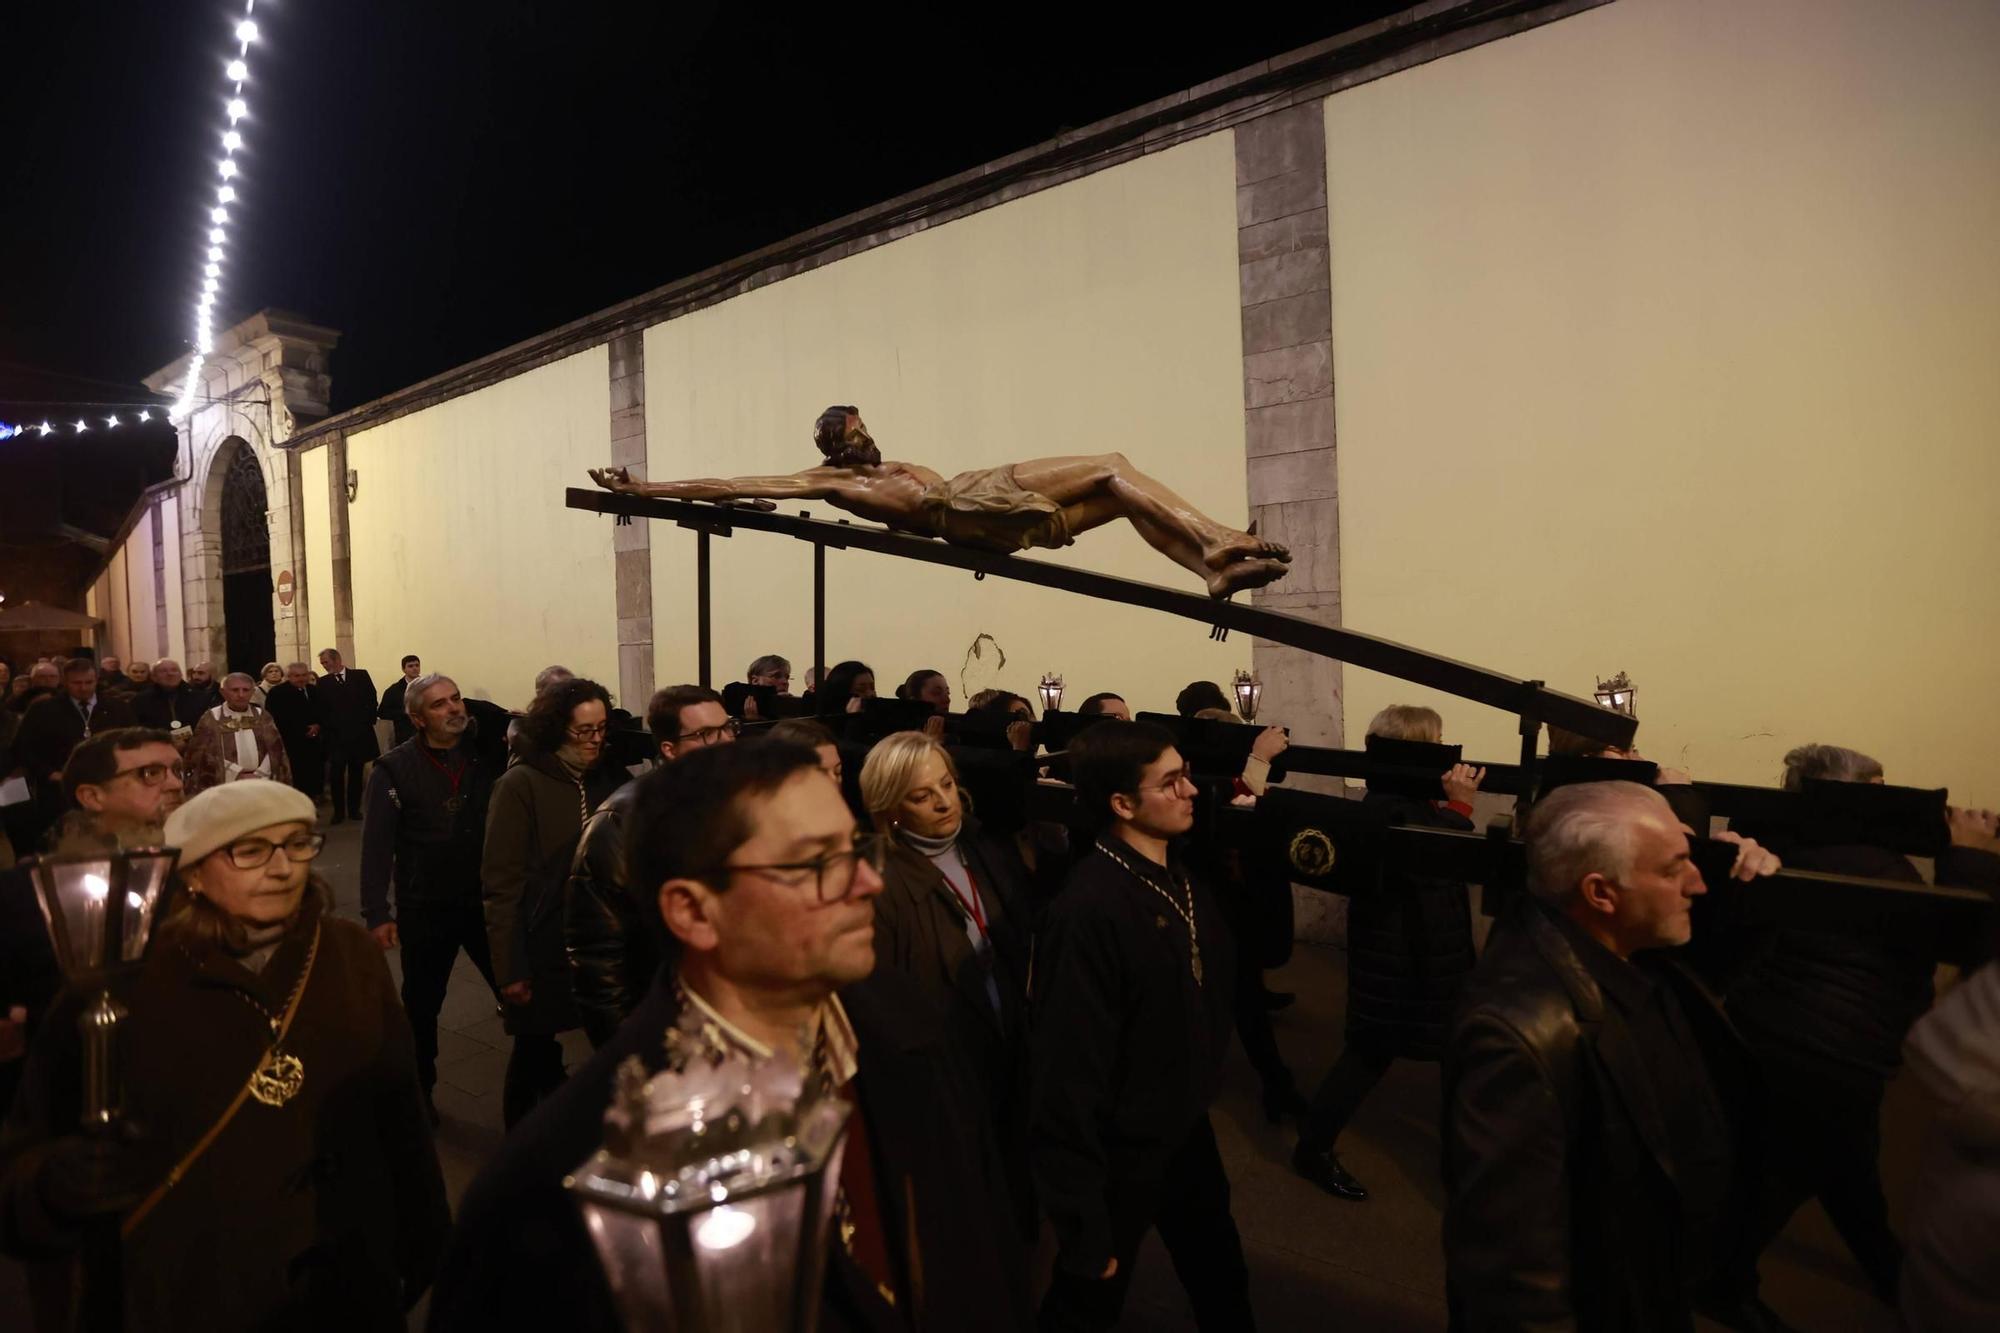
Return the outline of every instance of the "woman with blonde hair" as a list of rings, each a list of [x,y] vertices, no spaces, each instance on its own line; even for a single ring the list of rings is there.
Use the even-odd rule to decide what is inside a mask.
[[[142,963],[117,985],[129,1012],[121,1031],[125,1121],[140,1132],[130,1139],[78,1132],[84,1070],[73,1019],[83,997],[68,994],[47,1021],[0,1141],[0,1248],[58,1272],[74,1263],[88,1229],[113,1218],[121,1228],[126,1323],[140,1328],[397,1330],[432,1278],[448,1228],[447,1198],[419,1095],[411,1035],[380,948],[359,923],[330,916],[331,894],[311,868],[323,845],[312,800],[283,782],[244,782],[219,785],[180,805],[166,821],[165,842],[180,850],[179,878]]]
[[[898,969],[914,978],[932,999],[981,1084],[1024,1230],[1031,1231],[1033,1214],[1027,1174],[1019,1079],[1024,1047],[1030,926],[1027,870],[1009,840],[985,834],[971,816],[952,755],[930,735],[915,731],[891,734],[873,748],[860,771],[860,791],[871,821],[889,839],[883,893],[876,901],[877,964]]]
[[[1465,883],[1391,872],[1385,875],[1375,892],[1354,894],[1349,901],[1346,1029],[1343,1050],[1314,1095],[1293,1158],[1294,1170],[1335,1197],[1359,1202],[1369,1197],[1365,1186],[1344,1168],[1334,1150],[1342,1129],[1396,1059],[1439,1060],[1459,989],[1476,964],[1468,889]],[[1485,771],[1458,763],[1440,776],[1445,800],[1430,800],[1384,791],[1369,791],[1363,803],[1386,823],[1471,831],[1472,802]],[[1368,736],[1407,742],[1442,743],[1442,718],[1434,709],[1415,705],[1390,705],[1369,723]]]

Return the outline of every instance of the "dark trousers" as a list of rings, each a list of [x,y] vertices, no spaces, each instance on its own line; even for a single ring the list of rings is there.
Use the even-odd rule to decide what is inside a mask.
[[[437,1020],[460,949],[468,955],[490,988],[495,986],[481,902],[475,897],[466,905],[399,904],[398,927],[402,968],[402,999],[411,1026],[421,1084],[427,1092],[436,1085]]]
[[[561,1087],[567,1076],[559,1039],[551,1033],[516,1034],[505,1074],[503,1089],[503,1123],[509,1130],[532,1111],[538,1102]]]
[[[329,751],[327,758],[327,776],[330,787],[333,820],[341,820],[350,816],[359,819],[363,812],[363,795],[366,764],[371,761],[364,755],[343,751]]]
[[[1303,1152],[1328,1151],[1360,1105],[1389,1069],[1395,1057],[1367,1040],[1350,1037],[1337,1060],[1322,1080],[1312,1099],[1309,1111],[1303,1122],[1298,1145]]]
[[[1197,1327],[1205,1333],[1253,1333],[1255,1322],[1249,1298],[1249,1277],[1240,1238],[1230,1211],[1230,1190],[1209,1120],[1205,1116],[1169,1160],[1159,1189],[1150,1189],[1151,1182],[1136,1182],[1139,1193],[1159,1198],[1152,1216],[1118,1236],[1117,1273],[1107,1280],[1058,1271],[1041,1307],[1038,1324],[1043,1333],[1099,1333],[1116,1327],[1131,1284],[1138,1251],[1148,1225],[1157,1228],[1192,1307]],[[1114,1196],[1113,1226],[1130,1219],[1119,1219]]]
[[[1881,1106],[1886,1084],[1858,1073],[1834,1072],[1802,1062],[1766,1058],[1763,1062],[1769,1089],[1764,1169],[1738,1229],[1724,1239],[1717,1277],[1727,1295],[1742,1300],[1758,1291],[1757,1260],[1803,1203],[1816,1196],[1881,1301],[1896,1305],[1903,1248],[1890,1228],[1879,1171]]]
[[[293,786],[316,802],[322,797],[325,787],[325,755],[317,739],[294,744],[287,743],[287,756],[291,766]]]

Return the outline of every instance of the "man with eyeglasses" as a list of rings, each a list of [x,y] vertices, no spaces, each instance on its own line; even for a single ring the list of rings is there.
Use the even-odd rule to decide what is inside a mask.
[[[159,841],[166,816],[182,802],[182,761],[167,732],[125,726],[96,732],[72,751],[61,775],[61,791],[74,811],[61,823],[53,840],[55,848],[88,842],[94,847],[108,840],[130,847]],[[0,1116],[11,1101],[28,1043],[62,982],[27,872],[16,869],[0,873]]]
[[[364,809],[360,885],[363,919],[381,947],[402,949],[402,999],[413,1032],[419,1079],[429,1120],[440,1122],[432,1097],[437,1078],[437,1022],[457,957],[463,949],[497,997],[482,899],[482,846],[492,786],[505,767],[505,757],[478,743],[479,730],[455,681],[439,673],[404,681],[401,697],[414,737],[384,754],[370,773]]]
[[[1040,1314],[1047,1330],[1102,1330],[1116,1327],[1144,1234],[1157,1227],[1204,1333],[1242,1333],[1255,1327],[1241,1242],[1230,1211],[1230,1191],[1208,1116],[1233,1024],[1233,947],[1214,895],[1184,866],[1172,843],[1193,828],[1195,786],[1169,732],[1150,724],[1106,720],[1078,734],[1069,751],[1080,808],[1101,825],[1097,839],[1049,910],[1037,947],[1031,998],[1029,1151],[1036,1187],[1058,1238],[1057,1270]]]
[[[644,923],[645,906],[628,889],[625,874],[625,822],[636,794],[636,784],[627,784],[601,804],[585,825],[564,901],[565,942],[572,971],[572,987],[585,1030],[594,1047],[602,1047],[645,995],[661,956]],[[690,753],[735,741],[740,733],[738,720],[728,716],[718,693],[697,684],[667,686],[655,693],[648,705],[648,723],[662,763],[671,763]]]
[[[633,883],[643,887],[649,924],[675,959],[613,1038],[505,1144],[466,1195],[430,1308],[433,1329],[616,1327],[613,1299],[578,1211],[561,1179],[601,1146],[619,1067],[630,1059],[659,1070],[669,1027],[717,1055],[779,1056],[802,1066],[808,1095],[842,1097],[854,1108],[840,1165],[822,1294],[821,1328],[875,1330],[920,1328],[982,1333],[1030,1328],[1025,1264],[1006,1218],[990,1128],[937,1017],[903,974],[875,967],[874,900],[882,890],[879,842],[863,834],[811,749],[766,739],[692,753],[642,778],[628,817]]]

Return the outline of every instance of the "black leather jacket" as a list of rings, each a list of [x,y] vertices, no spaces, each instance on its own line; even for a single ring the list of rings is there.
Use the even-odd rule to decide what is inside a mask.
[[[1682,1212],[1664,1105],[1643,1051],[1561,928],[1538,903],[1528,899],[1496,930],[1462,998],[1444,1061],[1443,1149],[1447,1202],[1443,1233],[1452,1328],[1467,1330],[1690,1330],[1689,1267],[1680,1239]],[[1647,965],[1651,976],[1672,986],[1744,1156],[1755,1155],[1754,1076],[1745,1051],[1711,996],[1679,964],[1659,959]]]
[[[573,993],[592,1047],[601,1047],[645,997],[662,960],[655,930],[645,920],[639,902],[626,886],[623,865],[625,819],[635,798],[637,783],[627,783],[603,803],[587,821],[573,861],[564,904],[564,938],[570,964]]]

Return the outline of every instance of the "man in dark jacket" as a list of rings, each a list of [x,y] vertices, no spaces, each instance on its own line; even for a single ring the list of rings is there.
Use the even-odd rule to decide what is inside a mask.
[[[1029,1151],[1035,1187],[1056,1230],[1057,1270],[1040,1315],[1044,1329],[1108,1330],[1117,1324],[1144,1234],[1157,1227],[1191,1300],[1198,1327],[1210,1333],[1242,1333],[1255,1327],[1241,1242],[1231,1214],[1229,1188],[1208,1117],[1233,1023],[1233,945],[1212,894],[1189,874],[1169,843],[1192,828],[1194,785],[1169,733],[1148,723],[1102,722],[1077,736],[1069,749],[1080,809],[1100,821],[1100,835],[1048,912],[1035,960],[1030,1023]]]
[[[565,937],[577,1007],[593,1047],[602,1047],[646,994],[661,960],[654,936],[644,922],[653,905],[639,900],[629,889],[625,874],[625,827],[635,790],[629,783],[601,804],[585,825],[571,873],[564,908]],[[728,716],[717,693],[700,685],[668,686],[656,692],[648,706],[648,725],[662,763],[737,738],[737,723]]]
[[[665,1032],[687,1008],[700,1012],[707,1037],[726,1053],[787,1057],[803,1066],[810,1086],[852,1101],[818,1323],[827,1332],[921,1328],[976,1333],[1029,1328],[1025,1265],[1011,1238],[989,1134],[940,1025],[898,973],[874,973],[873,899],[881,890],[878,844],[864,837],[811,750],[774,741],[708,749],[645,776],[628,817],[633,883],[651,886],[652,927],[671,935],[680,958],[613,1038],[508,1141],[467,1193],[430,1310],[433,1331],[616,1327],[610,1293],[579,1213],[561,1181],[605,1142],[604,1117],[619,1065],[633,1058],[657,1070]]]
[[[41,828],[52,826],[64,810],[62,773],[74,748],[96,732],[134,725],[136,719],[130,706],[122,699],[98,694],[96,666],[89,658],[73,658],[64,666],[61,692],[37,701],[24,715],[13,744],[14,762],[24,770],[36,795],[36,810]]]
[[[304,662],[295,662],[286,667],[286,682],[267,690],[266,709],[277,724],[291,764],[293,786],[317,802],[321,798],[325,784],[324,700],[318,686],[312,683],[310,670]]]
[[[1692,1287],[1706,1275],[1717,1224],[1740,1205],[1735,1134],[1744,1119],[1752,1077],[1744,1050],[1715,1003],[1684,969],[1641,952],[1687,944],[1692,899],[1706,890],[1681,826],[1659,794],[1631,782],[1564,786],[1537,805],[1527,836],[1531,894],[1495,933],[1464,995],[1445,1055],[1443,1125],[1447,1298],[1455,1330],[1692,1330]],[[1733,874],[1746,879],[1776,871],[1776,858],[1754,843],[1723,834],[1740,845]]]
[[[333,810],[330,825],[344,822],[351,810],[357,818],[361,814],[365,766],[379,756],[380,750],[375,731],[379,698],[368,671],[347,667],[338,649],[328,648],[319,654],[323,674],[318,686],[324,703],[322,727]]]
[[[190,732],[208,706],[212,706],[205,691],[196,689],[183,680],[180,665],[175,660],[162,658],[153,664],[150,684],[135,695],[133,704],[138,724],[151,728],[172,732],[178,727]]]
[[[411,683],[423,674],[419,657],[407,654],[401,661],[402,675],[383,692],[377,712],[378,718],[391,722],[395,745],[402,745],[414,737],[418,731],[412,720],[412,715],[406,707],[406,692]]]
[[[413,1031],[419,1078],[432,1124],[438,1123],[432,1096],[437,1077],[437,1020],[458,954],[463,949],[492,989],[494,981],[481,897],[481,852],[491,787],[505,767],[504,750],[479,745],[481,734],[453,680],[432,674],[409,683],[405,696],[416,737],[386,753],[375,765],[367,788],[360,877],[363,919],[383,948],[402,948],[402,999]]]
[[[1901,1045],[1910,1028],[1932,1005],[1934,972],[1939,961],[1978,962],[1977,958],[1939,959],[1932,941],[1883,927],[1831,926],[1799,919],[1765,938],[1727,992],[1728,1012],[1763,1068],[1769,1121],[1788,1127],[1764,1161],[1754,1202],[1732,1233],[1721,1275],[1702,1312],[1732,1327],[1755,1327],[1763,1309],[1758,1294],[1757,1259],[1806,1199],[1817,1196],[1881,1302],[1897,1305],[1902,1248],[1891,1228],[1879,1169],[1881,1108],[1886,1089],[1901,1064]],[[1923,878],[1906,857],[1887,847],[1804,839],[1775,833],[1767,839],[1796,869],[1920,884]],[[2000,857],[1978,811],[1951,812],[1951,845],[1934,860],[1936,884],[2000,890]],[[1842,747],[1807,744],[1786,755],[1785,787],[1800,791],[1808,779],[1880,783],[1884,773],[1878,760]]]

